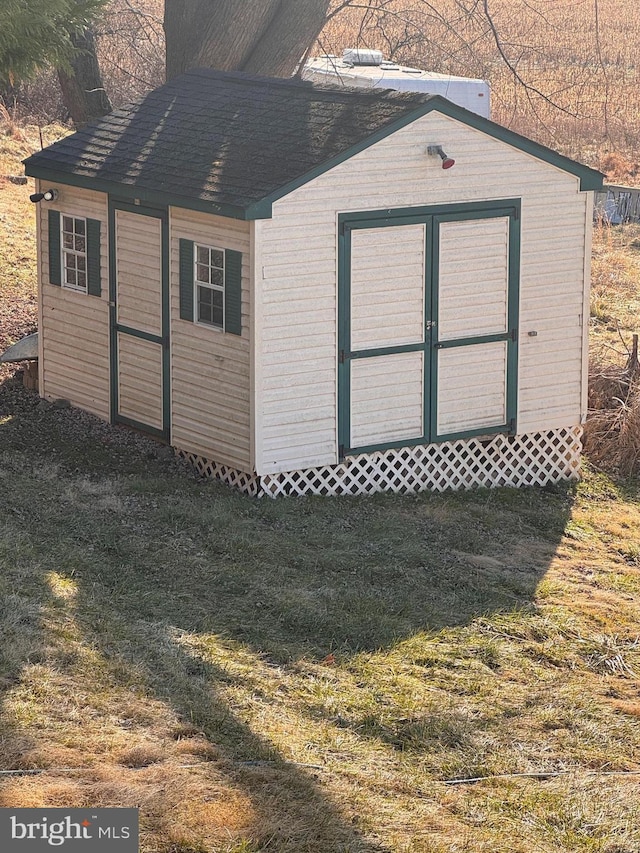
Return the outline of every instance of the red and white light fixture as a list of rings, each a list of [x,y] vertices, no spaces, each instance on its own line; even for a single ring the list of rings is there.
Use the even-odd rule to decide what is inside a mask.
[[[442,161],[442,169],[446,170],[452,168],[455,164],[455,160],[447,155],[444,151],[442,145],[429,145],[427,148],[427,153],[432,156],[439,156]]]

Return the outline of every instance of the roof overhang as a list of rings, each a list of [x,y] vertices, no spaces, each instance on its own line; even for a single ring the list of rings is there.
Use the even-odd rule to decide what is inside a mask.
[[[139,186],[106,180],[86,175],[80,175],[33,164],[27,159],[23,162],[27,176],[50,182],[68,185],[106,193],[116,199],[139,202],[151,207],[162,207],[173,206],[205,212],[229,218],[243,220],[269,217],[256,217],[248,215],[248,208],[227,204],[222,204],[204,199],[178,195],[174,192],[168,193],[158,190],[150,190]]]

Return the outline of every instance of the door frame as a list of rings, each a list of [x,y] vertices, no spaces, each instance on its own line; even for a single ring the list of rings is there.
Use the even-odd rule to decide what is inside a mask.
[[[521,220],[521,198],[510,198],[490,201],[366,211],[338,214],[338,443],[340,460],[349,455],[500,433],[515,434],[517,427],[517,387]],[[425,224],[425,332],[423,343],[351,351],[351,234],[353,230],[405,225]],[[474,220],[503,217],[509,217],[508,278],[508,307],[507,330],[504,334],[490,335],[439,342],[435,319],[438,315],[439,281],[439,250],[438,231],[440,222]],[[350,446],[351,427],[350,366],[353,358],[423,351],[424,388],[423,393],[423,437],[355,447]],[[456,346],[480,344],[501,340],[507,341],[506,400],[506,417],[503,425],[443,434],[437,434],[438,353],[440,349]]]
[[[171,406],[170,399],[170,298],[169,275],[169,225],[168,208],[158,208],[137,204],[110,196],[108,208],[109,222],[109,316],[110,338],[110,418],[112,423],[121,424],[132,427],[169,443]],[[159,219],[161,223],[161,268],[162,272],[161,289],[161,335],[156,335],[117,323],[117,255],[116,214],[118,210]],[[125,334],[162,345],[162,429],[158,429],[118,413],[118,333]]]

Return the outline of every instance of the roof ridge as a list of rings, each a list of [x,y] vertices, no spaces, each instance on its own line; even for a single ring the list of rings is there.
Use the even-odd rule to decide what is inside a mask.
[[[302,88],[313,87],[313,84],[298,77],[273,77],[266,75],[259,75],[237,70],[226,70],[204,67],[196,67],[183,72],[183,74],[168,81],[170,83],[184,76],[201,76],[206,78],[215,77],[221,77],[230,82],[240,83],[246,81],[264,82],[269,84],[282,85],[298,84]]]
[[[201,67],[191,69],[165,83],[167,86],[187,76],[199,77],[203,79],[219,78],[237,85],[247,85],[256,84],[270,87],[291,88],[295,87],[306,92],[312,92],[335,99],[335,93],[355,94],[360,98],[375,100],[388,100],[402,102],[422,103],[434,96],[428,93],[409,91],[400,91],[389,88],[364,88],[340,84],[324,83],[320,84],[297,77],[285,78],[251,74],[241,71],[224,71],[217,69]]]

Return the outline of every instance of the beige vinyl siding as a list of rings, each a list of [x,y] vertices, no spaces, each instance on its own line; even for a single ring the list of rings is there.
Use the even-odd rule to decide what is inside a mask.
[[[357,230],[352,231],[351,251],[351,349],[364,349],[420,342],[424,340],[424,279],[425,225],[409,225]]]
[[[518,432],[574,425],[580,422],[583,354],[582,323],[584,296],[586,194],[579,193],[579,179],[448,117],[433,112],[374,145],[273,204],[273,218],[260,223],[256,287],[260,290],[256,358],[260,363],[260,381],[255,385],[256,429],[256,466],[259,474],[337,463],[337,322],[326,322],[309,337],[307,331],[317,317],[337,317],[337,216],[343,212],[522,198],[522,234]],[[284,392],[297,395],[299,409],[313,415],[314,431],[301,427],[290,408],[282,408],[268,434],[262,431],[260,415],[264,400],[277,400]],[[454,169],[442,170],[439,158],[426,155],[428,144],[441,144],[456,161]],[[529,330],[537,331],[537,337],[527,337]]]
[[[504,216],[480,220],[444,222],[439,225],[438,286],[438,339],[443,341],[495,334],[503,334],[507,331],[509,232],[509,219]],[[502,426],[506,423],[506,391],[507,343],[501,342],[479,344],[439,350],[437,354],[437,435],[455,434],[466,431]]]
[[[159,344],[125,334],[119,333],[117,345],[118,361],[118,414],[159,430],[163,428],[162,404],[163,398],[162,375],[162,348]]]
[[[117,254],[116,265],[117,293],[117,323],[160,336],[162,332],[162,221],[158,218],[116,209],[115,213]]]
[[[442,341],[473,336],[503,333],[507,331],[508,260],[509,218],[501,218],[441,223],[439,230],[438,319],[438,339]]]
[[[252,471],[250,423],[249,281],[250,259],[250,236],[248,223],[178,208],[170,208],[171,280],[171,424],[172,444],[181,449],[244,471]],[[179,242],[181,238],[207,245],[242,252],[242,336],[233,335],[212,327],[179,319]]]
[[[45,188],[56,188],[60,194],[54,203],[40,202],[37,207],[40,255],[40,319],[39,324],[41,339],[40,394],[47,399],[66,398],[74,405],[108,420],[110,416],[110,395],[108,279],[108,215],[106,194],[48,182]],[[101,298],[49,284],[48,209],[58,210],[61,214],[101,220]]]
[[[539,195],[529,201],[526,210],[529,220],[536,223],[535,230],[528,226],[523,209],[521,257],[522,278],[521,283],[519,353],[519,396],[517,429],[519,433],[576,425],[581,422],[583,370],[583,323],[588,325],[588,316],[584,317],[584,300],[589,288],[589,279],[584,277],[585,252],[590,251],[591,218],[586,215],[591,202],[590,194],[580,194],[573,205],[570,198],[562,199],[556,191],[551,201]]]
[[[507,343],[502,341],[441,350],[438,354],[438,395],[437,426],[439,435],[503,425],[506,420],[506,371]]]
[[[424,377],[423,372],[423,352],[411,352],[353,360],[351,366],[351,446],[356,447],[420,438],[424,433],[423,416]]]

